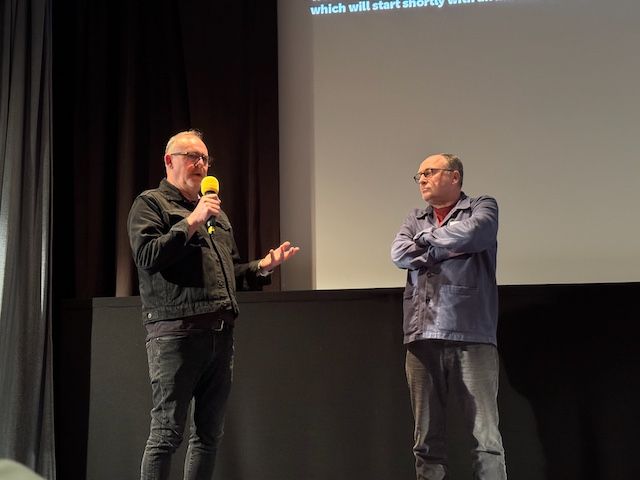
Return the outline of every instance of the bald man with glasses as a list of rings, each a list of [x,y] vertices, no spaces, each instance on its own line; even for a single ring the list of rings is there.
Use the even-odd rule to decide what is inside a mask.
[[[465,427],[474,441],[472,452],[473,478],[479,480],[503,480],[507,479],[503,444],[498,425],[497,399],[499,364],[496,336],[498,316],[498,295],[496,281],[496,263],[498,220],[498,205],[490,196],[469,197],[462,191],[463,167],[461,160],[455,155],[444,153],[428,156],[421,164],[414,178],[426,207],[413,210],[407,217],[392,244],[391,257],[396,266],[408,271],[403,303],[404,317],[403,324],[406,359],[405,366],[415,424],[413,448],[417,480],[441,480],[447,478],[446,419],[448,393],[458,396]]]

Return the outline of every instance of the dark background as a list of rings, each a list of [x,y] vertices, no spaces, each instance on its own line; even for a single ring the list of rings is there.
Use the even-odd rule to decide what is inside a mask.
[[[90,322],[73,323],[61,310],[64,299],[90,299],[96,297],[124,297],[137,294],[137,282],[126,231],[126,219],[133,199],[140,191],[156,187],[164,176],[163,154],[168,138],[178,131],[196,127],[205,133],[204,140],[215,160],[210,173],[219,178],[224,209],[232,222],[240,253],[246,259],[258,258],[279,243],[277,47],[277,13],[275,0],[125,0],[53,0],[53,18],[53,249],[52,262],[55,417],[58,479],[85,479],[86,435],[82,433],[89,407],[84,375],[94,346],[89,340]],[[275,272],[270,289],[279,290],[279,274]],[[105,461],[118,464],[108,448],[104,452]]]
[[[54,297],[59,298],[90,298],[96,296],[123,296],[137,294],[137,283],[126,232],[126,218],[134,197],[145,189],[156,187],[165,173],[163,159],[166,142],[175,132],[194,127],[203,131],[210,153],[216,158],[211,173],[219,177],[224,208],[232,222],[241,255],[252,259],[263,255],[279,241],[277,49],[277,14],[275,1],[156,0],[152,1],[95,0],[60,0],[53,3],[54,73],[54,231]]]

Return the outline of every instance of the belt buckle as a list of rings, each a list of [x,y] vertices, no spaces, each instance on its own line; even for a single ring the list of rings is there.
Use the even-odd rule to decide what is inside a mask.
[[[213,331],[218,332],[224,331],[223,330],[225,325],[225,321],[223,320],[221,320],[219,328],[214,328]]]

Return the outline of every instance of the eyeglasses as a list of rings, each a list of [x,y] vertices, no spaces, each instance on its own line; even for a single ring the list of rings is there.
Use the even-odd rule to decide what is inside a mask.
[[[427,179],[431,177],[440,171],[450,171],[448,172],[454,171],[453,169],[433,168],[428,168],[423,171],[418,173],[412,177],[416,183],[419,183],[421,177],[423,176]]]
[[[174,153],[170,153],[171,156],[179,155],[185,157],[195,165],[202,159],[203,163],[209,167],[213,164],[213,158],[207,155],[196,152],[176,152]]]

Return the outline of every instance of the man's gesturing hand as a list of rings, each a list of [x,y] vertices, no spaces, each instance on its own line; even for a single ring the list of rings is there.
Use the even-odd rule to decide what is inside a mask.
[[[265,272],[269,272],[279,265],[293,257],[301,248],[292,246],[289,241],[286,241],[275,249],[271,249],[265,257],[261,259],[258,266],[261,271]]]

